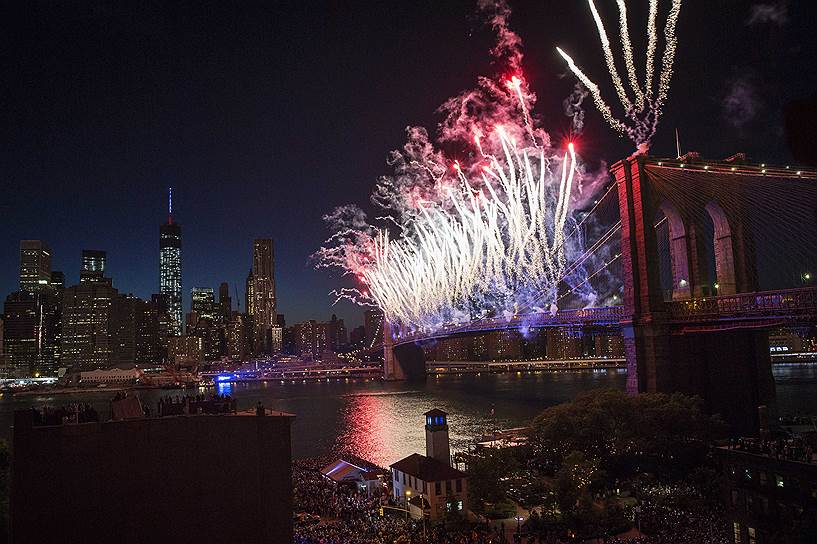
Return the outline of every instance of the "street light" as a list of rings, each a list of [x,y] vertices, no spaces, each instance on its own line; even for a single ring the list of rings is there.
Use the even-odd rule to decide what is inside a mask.
[[[422,492],[419,496],[420,498],[421,520],[422,520],[423,528],[423,536],[425,540],[426,532],[426,522],[425,518],[424,497]]]
[[[408,488],[405,492],[406,498],[406,520],[408,520],[409,512],[409,507],[411,494],[411,490]]]
[[[517,525],[517,534],[521,541],[521,521],[525,520],[524,519],[523,517],[519,516],[516,517]]]

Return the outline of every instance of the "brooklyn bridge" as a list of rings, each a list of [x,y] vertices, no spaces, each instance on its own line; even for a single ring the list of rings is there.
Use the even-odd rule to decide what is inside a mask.
[[[605,245],[615,246],[608,262],[620,259],[621,304],[487,318],[437,328],[431,332],[401,332],[398,327],[384,326],[384,374],[387,379],[423,379],[426,373],[423,345],[435,340],[502,330],[605,327],[618,330],[623,337],[628,392],[678,392],[701,396],[710,412],[719,414],[738,431],[752,431],[766,426],[775,416],[775,387],[771,372],[769,329],[817,320],[817,287],[811,286],[809,270],[817,263],[817,172],[747,163],[741,154],[724,161],[704,161],[695,153],[674,160],[640,155],[613,164],[610,185],[588,215],[612,209],[607,227],[588,248],[593,252]]]

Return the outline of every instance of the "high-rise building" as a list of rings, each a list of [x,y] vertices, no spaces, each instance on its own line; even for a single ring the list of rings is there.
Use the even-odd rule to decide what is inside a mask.
[[[110,320],[111,324],[112,348],[111,360],[113,365],[133,364],[146,365],[158,359],[159,351],[159,327],[158,316],[152,303],[131,295],[118,295],[112,303]]]
[[[365,327],[361,325],[353,329],[350,334],[350,345],[356,348],[362,347],[365,340]]]
[[[231,319],[232,311],[232,304],[229,292],[229,286],[227,282],[222,282],[219,287],[219,304],[223,322],[226,323]]]
[[[114,331],[112,324],[112,306],[118,294],[109,278],[103,278],[99,281],[85,281],[64,290],[62,301],[61,364],[76,371],[84,371],[109,368],[113,362],[113,350],[115,342]]]
[[[283,329],[280,325],[276,324],[270,328],[270,353],[280,353],[283,348]]]
[[[51,286],[54,290],[59,292],[63,290],[65,286],[65,280],[64,273],[60,271],[52,271],[50,277],[50,282]]]
[[[365,344],[367,348],[382,342],[383,338],[383,328],[384,316],[382,311],[378,308],[369,308],[364,311],[364,324],[366,336],[365,339]]]
[[[294,336],[294,350],[297,355],[312,357],[314,360],[319,358],[317,331],[318,325],[315,320],[311,320],[295,324],[293,328]]]
[[[98,250],[82,250],[82,260],[80,274],[80,281],[97,281],[104,277],[106,258],[106,252]]]
[[[326,323],[327,348],[336,353],[344,349],[348,344],[348,337],[346,328],[343,319],[338,319],[336,315],[333,314],[330,321]]]
[[[167,296],[168,311],[171,321],[169,333],[176,336],[181,335],[183,322],[182,299],[181,250],[181,228],[179,224],[173,223],[172,214],[172,189],[169,189],[168,222],[160,226],[160,293]]]
[[[253,308],[252,312],[254,331],[254,354],[272,353],[271,329],[277,322],[274,270],[274,251],[273,240],[269,238],[255,239],[253,245],[253,265],[252,272],[253,294]]]
[[[204,318],[210,319],[213,323],[217,321],[221,314],[215,303],[214,292],[212,288],[195,287],[191,289],[191,311],[194,312],[199,319]]]
[[[170,336],[171,319],[168,310],[167,296],[162,294],[152,294],[150,303],[152,312],[157,316],[158,336],[158,345],[157,360],[167,361],[168,351],[168,339]]]
[[[254,287],[253,282],[252,269],[249,270],[245,285],[245,311],[248,317],[252,318],[254,310]]]
[[[8,377],[24,378],[56,375],[59,356],[58,336],[57,332],[59,321],[59,303],[56,295],[47,290],[36,292],[27,292],[21,291],[10,294],[5,300],[3,326],[3,349]]]
[[[20,261],[19,284],[20,292],[36,292],[48,289],[50,285],[51,273],[51,254],[50,250],[45,243],[39,240],[22,240],[20,243]]]
[[[558,360],[565,360],[582,356],[582,333],[581,329],[564,328],[547,328],[547,334],[546,355],[547,359]]]
[[[241,314],[236,313],[226,327],[225,331],[227,356],[231,359],[236,360],[242,360],[246,358],[250,351],[249,330],[247,319]]]

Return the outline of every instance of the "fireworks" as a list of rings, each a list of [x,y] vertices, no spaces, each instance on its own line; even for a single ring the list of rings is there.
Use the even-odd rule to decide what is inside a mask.
[[[586,176],[572,143],[554,147],[532,110],[536,99],[520,71],[520,38],[507,27],[508,10],[505,2],[484,0],[479,4],[497,35],[498,45],[491,52],[506,66],[499,78],[480,77],[477,86],[447,100],[438,110],[443,117],[435,140],[424,128],[410,127],[406,144],[391,154],[388,162],[394,172],[379,179],[371,200],[382,212],[375,225],[369,223],[363,211],[355,206],[343,206],[325,218],[333,234],[315,256],[318,266],[338,269],[354,279],[356,285],[333,292],[338,299],[349,299],[360,304],[380,307],[389,322],[406,330],[432,330],[445,324],[460,323],[488,316],[506,317],[533,312],[555,311],[557,302],[569,295],[583,304],[596,300],[584,265],[606,264],[584,250],[582,232],[574,218],[574,206],[589,197],[581,192]],[[558,292],[561,285],[569,294]]]
[[[656,94],[653,79],[655,59],[658,38],[657,31],[658,0],[650,0],[647,28],[647,47],[644,86],[639,85],[627,21],[627,13],[625,0],[616,0],[619,12],[619,29],[624,60],[627,76],[634,99],[630,99],[615,64],[615,60],[606,30],[593,0],[587,0],[597,27],[606,64],[619,100],[624,110],[627,122],[623,122],[616,118],[611,109],[602,98],[600,89],[575,63],[573,59],[563,50],[557,46],[557,51],[564,59],[573,73],[589,90],[597,108],[612,128],[628,136],[643,152],[647,149],[656,130],[663,106],[667,98],[677,44],[676,27],[682,0],[673,0],[664,31],[665,39],[665,49]]]
[[[515,75],[504,85],[489,84],[483,91],[501,93],[486,119],[505,118],[505,123],[488,128],[481,117],[458,121],[471,136],[470,143],[475,152],[467,162],[447,160],[442,152],[432,146],[425,131],[414,129],[403,151],[392,156],[398,175],[381,179],[373,201],[393,212],[383,218],[400,232],[395,237],[387,227],[378,228],[367,224],[361,211],[353,207],[343,207],[327,218],[337,232],[317,254],[319,266],[337,267],[356,277],[359,287],[340,290],[335,295],[382,308],[389,320],[407,328],[428,330],[444,324],[461,322],[491,314],[509,317],[520,312],[549,311],[558,299],[557,286],[570,275],[575,286],[584,278],[584,267],[568,264],[568,255],[582,252],[580,237],[566,236],[566,225],[572,220],[571,197],[577,177],[577,158],[572,142],[559,154],[542,146],[530,116],[524,82]]]
[[[356,253],[351,267],[356,269],[372,300],[387,311],[390,320],[422,328],[431,328],[438,324],[474,317],[468,314],[469,301],[492,299],[491,307],[507,310],[522,307],[531,301],[529,294],[550,290],[561,280],[565,269],[564,226],[568,217],[570,192],[575,175],[576,159],[572,143],[563,157],[555,207],[550,199],[552,175],[547,166],[544,152],[519,150],[500,126],[496,133],[503,149],[504,161],[492,156],[479,174],[481,188],[476,190],[457,162],[452,168],[461,185],[457,190],[448,189],[448,203],[420,203],[420,217],[412,225],[413,232],[397,240],[391,240],[387,231],[379,230],[372,241],[371,256]]]

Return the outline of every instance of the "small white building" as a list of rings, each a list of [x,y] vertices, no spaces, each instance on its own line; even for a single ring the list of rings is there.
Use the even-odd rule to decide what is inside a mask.
[[[449,513],[458,513],[463,516],[467,515],[467,496],[468,492],[467,474],[451,466],[447,418],[447,414],[441,410],[435,409],[423,414],[426,418],[426,455],[413,454],[391,465],[394,499],[411,504],[409,509],[413,517],[427,516],[433,521],[442,521]]]
[[[371,468],[364,468],[342,459],[340,459],[320,469],[323,476],[337,484],[347,483],[356,485],[358,492],[366,492],[368,496],[381,496],[385,485],[384,480],[385,471],[381,469],[375,470]]]

